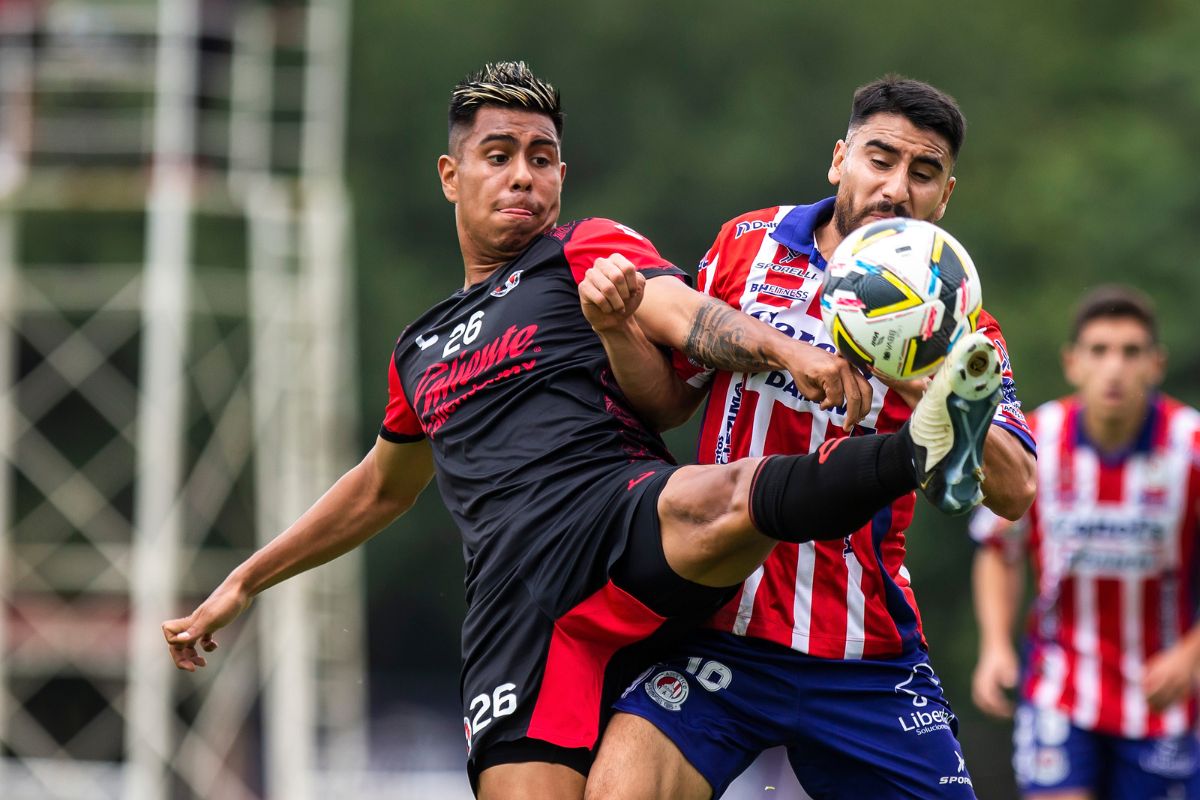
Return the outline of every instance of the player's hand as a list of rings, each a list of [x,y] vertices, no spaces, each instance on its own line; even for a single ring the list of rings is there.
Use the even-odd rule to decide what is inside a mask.
[[[582,310],[586,319],[595,331],[599,332],[621,326],[629,320],[640,304],[644,295],[646,279],[626,257],[615,253],[609,257],[597,259],[585,275],[578,288]]]
[[[819,402],[821,409],[828,410],[845,405],[843,428],[847,432],[870,412],[873,392],[869,381],[855,366],[840,356],[808,344],[797,342],[788,363],[788,369],[802,396],[813,402]]]
[[[928,377],[906,380],[900,380],[886,376],[872,367],[871,373],[886,386],[897,393],[911,409],[915,408],[932,379]]]
[[[981,654],[972,677],[972,699],[979,709],[990,716],[1009,719],[1013,714],[1013,706],[1007,692],[1015,688],[1018,676],[1018,661],[1015,651],[1010,646],[986,649]]]
[[[1184,699],[1194,691],[1197,656],[1186,644],[1182,643],[1152,655],[1147,661],[1142,681],[1142,687],[1149,705],[1156,711],[1162,711],[1171,705]]]
[[[191,614],[185,617],[164,622],[161,627],[173,661],[178,669],[195,672],[196,668],[206,666],[206,659],[197,651],[211,652],[219,646],[212,634],[238,617],[250,604],[250,598],[240,591],[221,585]]]

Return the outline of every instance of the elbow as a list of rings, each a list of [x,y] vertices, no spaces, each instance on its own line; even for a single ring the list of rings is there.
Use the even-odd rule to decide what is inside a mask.
[[[1004,519],[1015,522],[1025,515],[1029,510],[1036,498],[1037,488],[1035,476],[1031,474],[1022,480],[1009,482],[1002,491],[989,495],[987,505],[989,509]]]
[[[347,488],[355,512],[365,520],[370,520],[377,530],[389,524],[412,508],[427,480],[414,487],[410,482],[402,480],[390,480],[369,463],[370,455],[348,475],[358,477]]]
[[[391,521],[396,519],[409,511],[415,503],[415,498],[399,498],[390,496],[379,498],[376,506],[379,510],[381,515]]]
[[[387,520],[387,525],[410,510],[415,504],[417,498],[416,494],[387,487],[381,487],[373,494],[372,503],[375,515]]]

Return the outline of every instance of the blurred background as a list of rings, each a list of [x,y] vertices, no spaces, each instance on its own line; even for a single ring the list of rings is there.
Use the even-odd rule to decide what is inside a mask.
[[[1088,286],[1121,279],[1156,298],[1170,355],[1168,392],[1200,404],[1200,347],[1193,305],[1200,296],[1200,57],[1200,5],[1183,0],[965,3],[610,2],[587,4],[206,0],[0,0],[0,443],[6,463],[0,487],[0,796],[7,798],[467,798],[457,680],[462,568],[459,538],[432,489],[406,517],[349,557],[269,591],[225,635],[208,671],[176,674],[160,644],[159,622],[192,608],[243,557],[286,525],[371,446],[387,398],[386,362],[405,323],[462,284],[451,208],[441,196],[433,165],[445,148],[445,107],[451,85],[487,60],[523,59],[564,93],[568,172],[562,217],[611,216],[650,236],[665,256],[692,270],[725,219],[752,208],[813,201],[831,192],[824,176],[855,87],[891,70],[929,81],[957,97],[970,124],[945,225],[970,249],[985,284],[985,305],[1003,324],[1026,409],[1067,391],[1057,364],[1073,300]],[[1013,798],[1008,725],[983,719],[969,703],[975,647],[964,524],[928,514],[911,527],[909,563],[934,661],[961,721],[960,736],[980,798]],[[757,766],[728,797],[799,797],[777,757]],[[668,437],[679,459],[690,460],[696,428],[688,425]]]

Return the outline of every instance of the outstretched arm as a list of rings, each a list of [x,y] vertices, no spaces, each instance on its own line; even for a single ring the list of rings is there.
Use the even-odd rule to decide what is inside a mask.
[[[207,663],[195,648],[210,652],[217,647],[212,635],[240,615],[258,593],[283,580],[331,560],[360,545],[409,508],[433,476],[432,455],[427,441],[397,445],[380,439],[362,461],[346,473],[292,525],[236,568],[193,613],[185,617],[164,622],[162,628],[176,667],[191,672]]]

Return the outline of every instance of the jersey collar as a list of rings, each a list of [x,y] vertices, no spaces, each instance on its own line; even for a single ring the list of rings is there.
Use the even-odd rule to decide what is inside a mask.
[[[1087,436],[1082,417],[1083,407],[1081,402],[1076,401],[1073,411],[1075,418],[1075,441],[1078,446],[1085,446],[1095,451],[1103,463],[1116,464],[1123,462],[1131,456],[1140,453],[1150,453],[1154,448],[1156,425],[1161,416],[1159,396],[1156,392],[1150,399],[1145,419],[1136,437],[1126,448],[1114,453],[1104,453]]]
[[[769,235],[772,239],[794,251],[808,255],[810,265],[824,270],[826,259],[817,251],[815,240],[815,229],[826,222],[832,217],[835,197],[829,197],[810,205],[798,205],[788,212]]]

